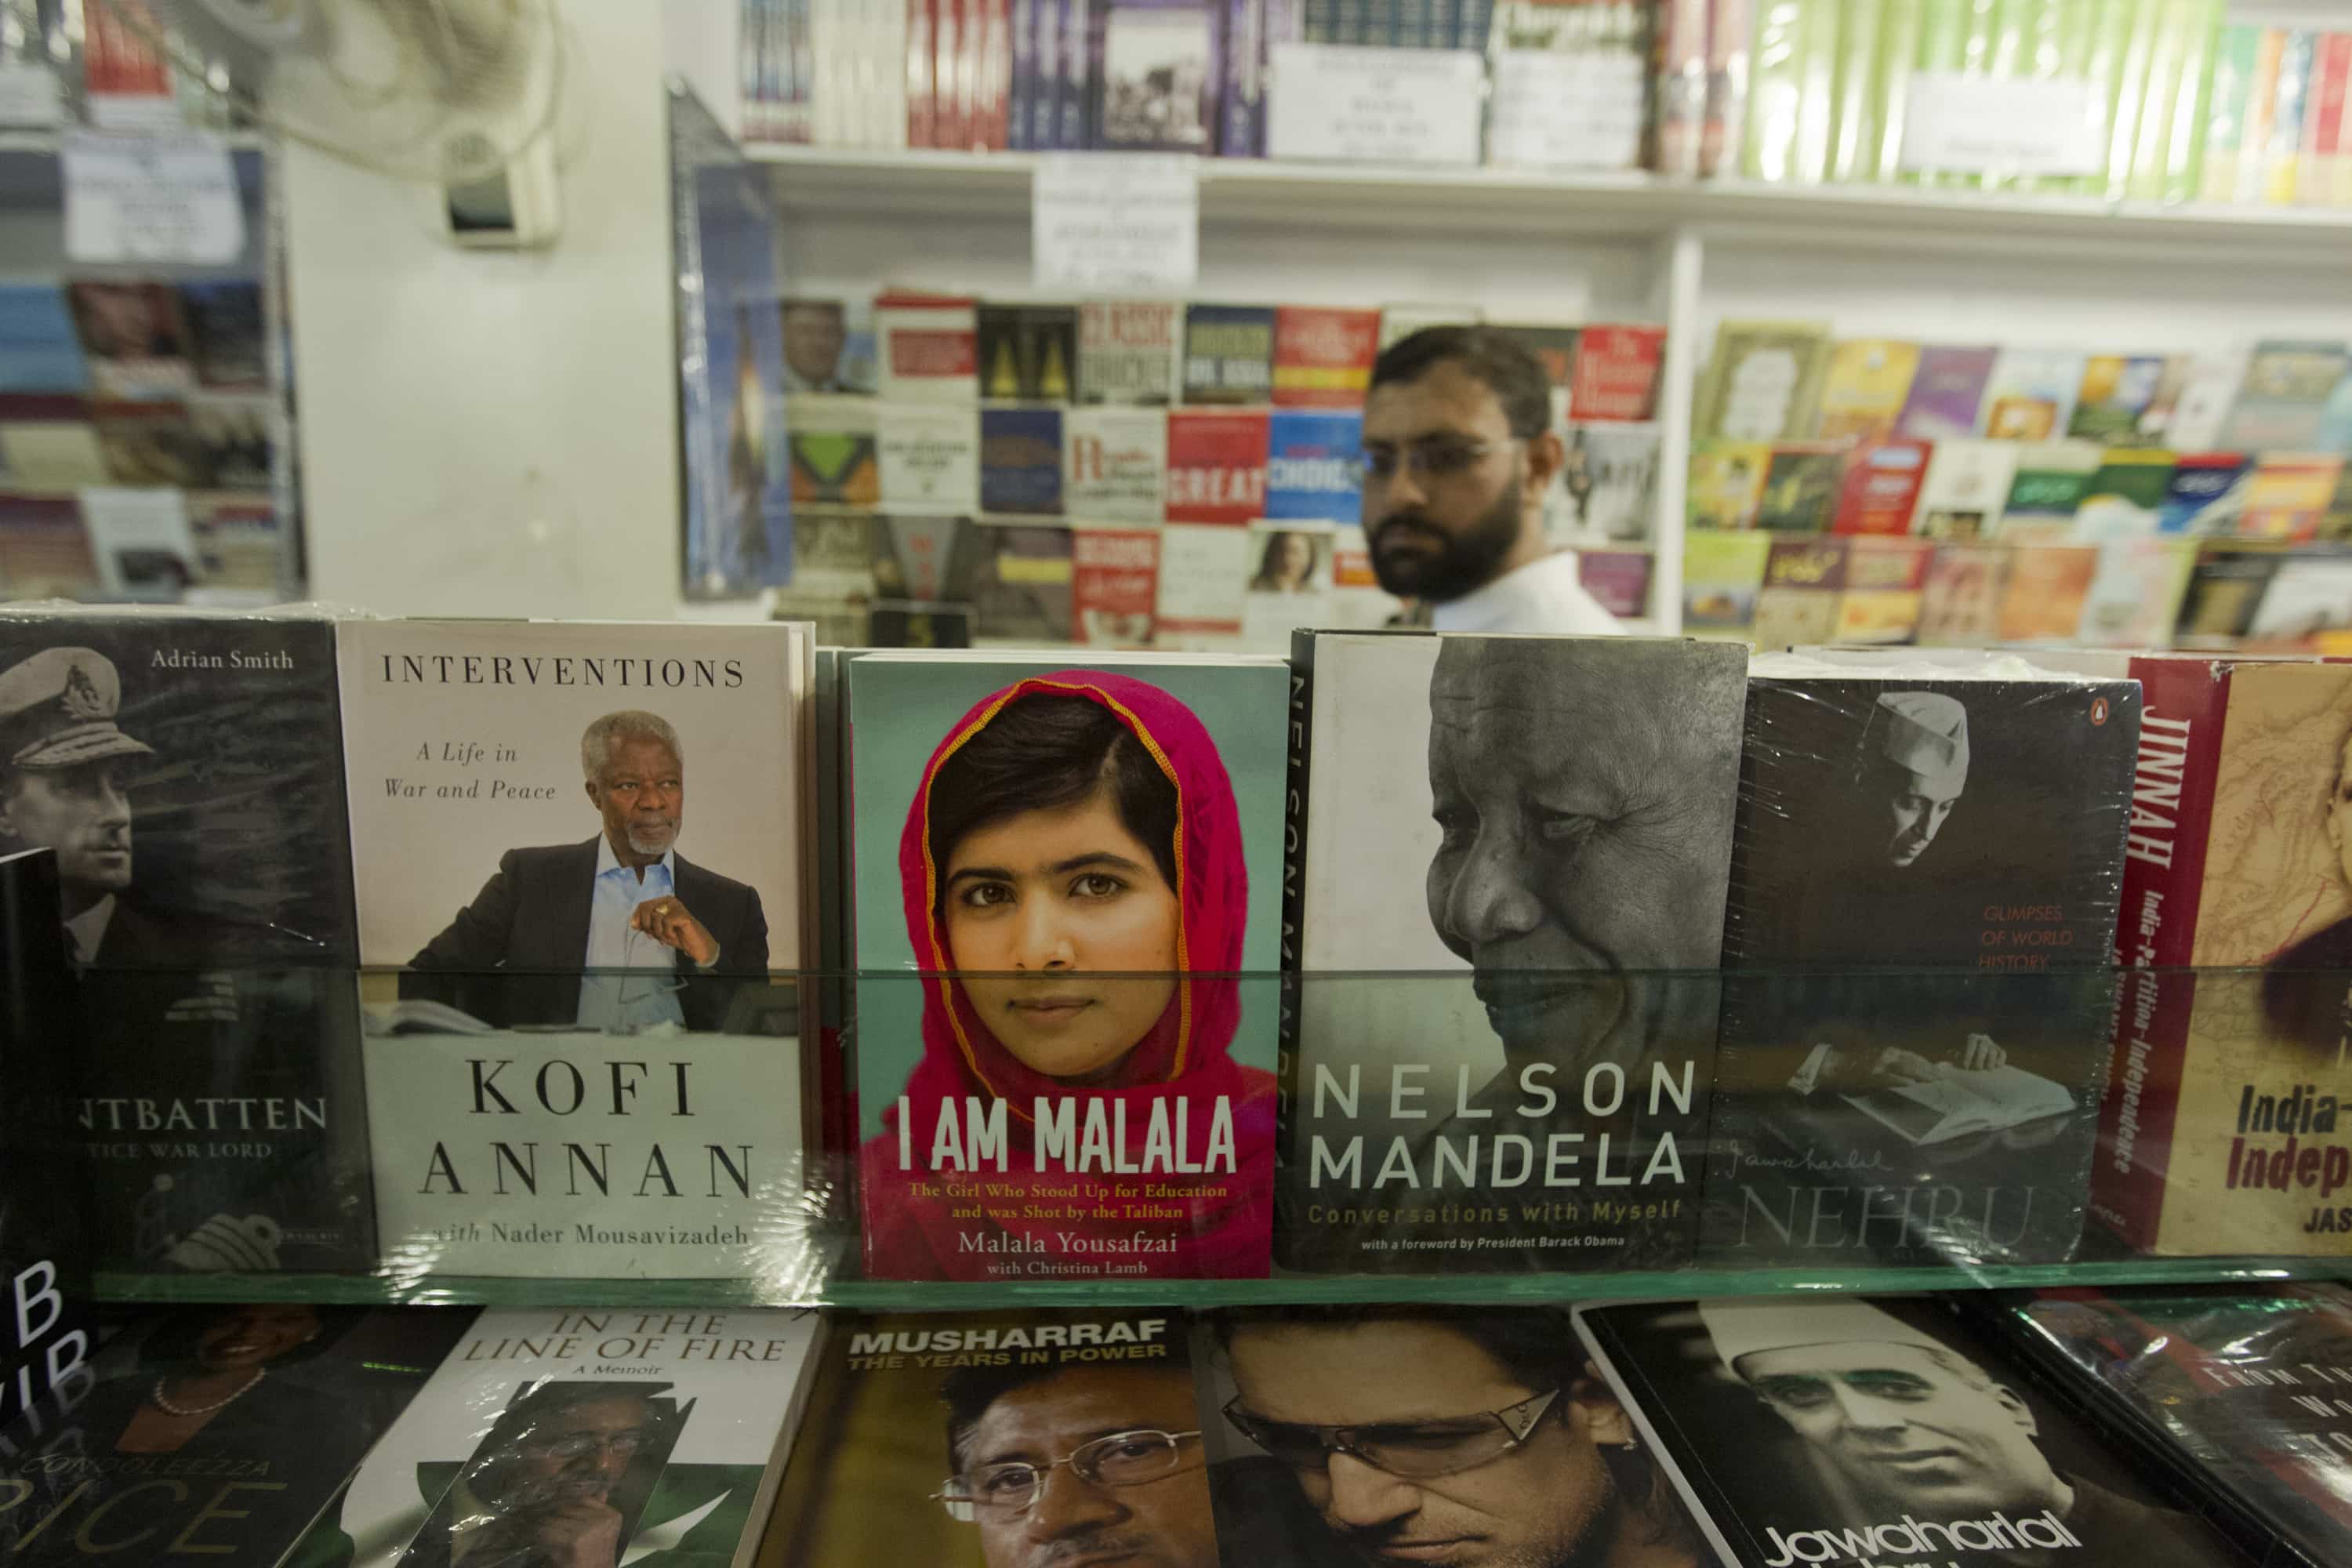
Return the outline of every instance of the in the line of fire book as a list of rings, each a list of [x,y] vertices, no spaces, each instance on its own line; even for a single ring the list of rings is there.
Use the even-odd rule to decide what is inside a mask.
[[[862,656],[847,663],[856,932],[861,1200],[866,1270],[877,1279],[1245,1278],[1266,1272],[1272,1216],[1278,891],[1282,825],[1284,666],[1273,658],[1141,655],[1070,668],[1052,656]]]
[[[1688,1262],[1696,1232],[1716,1037],[1719,955],[1738,763],[1744,648],[1694,640],[1299,633],[1293,641],[1289,863],[1286,868],[1286,968],[1298,977],[1289,1015],[1277,1262],[1305,1271],[1434,1272],[1672,1268]]]
[[[2110,959],[2139,723],[2139,692],[2131,683],[2042,672],[2014,658],[1954,663],[1908,654],[1760,657],[1751,669],[1725,952],[1725,996],[1703,1248],[1727,1264],[1807,1260],[2049,1262],[2066,1258],[2080,1240],[2116,980]]]
[[[1998,1342],[1971,1330],[1937,1298],[1785,1298],[1580,1307],[1575,1319],[1648,1449],[1656,1455],[1725,1568],[1935,1564],[1937,1568],[1993,1568],[1997,1564],[2065,1563],[2093,1568],[2210,1568],[2240,1561],[2232,1545],[2060,1402],[2047,1398]]]

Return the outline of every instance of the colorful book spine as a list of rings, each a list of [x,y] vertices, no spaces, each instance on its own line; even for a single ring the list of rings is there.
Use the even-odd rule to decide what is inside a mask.
[[[2306,103],[2309,96],[2315,35],[2307,30],[2297,29],[2286,31],[2280,51],[2273,113],[2261,172],[2261,201],[2281,205],[2294,203]]]
[[[2278,100],[2282,61],[2287,36],[2285,29],[2267,27],[2261,30],[2248,88],[2248,106],[2242,120],[2240,151],[2233,184],[2232,200],[2252,203],[2263,199],[2267,159]]]
[[[2234,24],[2221,27],[2216,45],[2209,94],[2204,145],[2196,194],[2206,202],[2223,202],[2235,200],[2252,81],[2263,30],[2252,26]]]
[[[1874,180],[1878,142],[1876,79],[1880,23],[1884,9],[1878,0],[1843,0],[1838,15],[1838,32],[1832,76],[1832,114],[1825,173],[1831,182],[1848,183]]]
[[[2321,36],[2315,42],[2311,99],[2306,110],[2305,138],[2295,196],[2298,205],[2330,205],[2338,203],[2336,188],[2341,177],[2346,129],[2347,89],[2352,89],[2352,34],[2333,33]]]

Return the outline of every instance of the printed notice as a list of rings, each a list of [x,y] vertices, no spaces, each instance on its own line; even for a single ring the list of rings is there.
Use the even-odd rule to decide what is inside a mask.
[[[172,263],[216,266],[235,262],[245,250],[244,220],[229,153],[217,140],[196,135],[152,138],[68,133],[63,148],[66,249],[69,260],[79,263]]]
[[[1269,157],[1439,164],[1475,164],[1479,162],[1483,81],[1483,58],[1477,52],[1283,44],[1274,47],[1268,147]]]
[[[2002,79],[1922,70],[1913,74],[1898,163],[1904,172],[1927,170],[2060,175],[2095,174],[2104,170],[2103,107],[2094,84],[2083,78]]]
[[[1036,165],[1033,191],[1034,274],[1039,290],[1089,292],[1183,292],[1194,283],[1198,269],[1198,180],[1196,160],[1185,155],[1085,153],[1045,155]]]

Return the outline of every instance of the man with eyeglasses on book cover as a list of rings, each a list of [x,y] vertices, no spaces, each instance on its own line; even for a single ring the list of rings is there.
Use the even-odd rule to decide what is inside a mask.
[[[1546,499],[1562,474],[1567,450],[1553,425],[1549,381],[1539,360],[1504,330],[1483,326],[1434,326],[1405,337],[1381,353],[1371,374],[1362,425],[1362,522],[1375,575],[1385,592],[1423,605],[1437,632],[1603,634],[1621,631],[1620,624],[1581,586],[1577,555],[1553,550],[1545,523]]]
[[[1699,1568],[1697,1534],[1613,1393],[1587,1360],[1565,1316],[1549,1310],[1328,1307],[1256,1310],[1224,1315],[1215,1326],[1236,1390],[1224,1418],[1269,1458],[1227,1461],[1220,1469],[1286,1468],[1297,1506],[1312,1512],[1343,1552],[1319,1561],[1475,1568]],[[1223,1562],[1238,1565],[1301,1560],[1266,1533],[1284,1527],[1284,1511],[1263,1485],[1253,1508],[1220,1507]],[[1222,1506],[1239,1477],[1221,1478]]]

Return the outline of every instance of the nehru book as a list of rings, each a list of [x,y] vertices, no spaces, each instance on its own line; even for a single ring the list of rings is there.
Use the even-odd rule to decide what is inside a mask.
[[[2037,669],[2017,659],[1941,665],[1922,655],[1766,656],[1752,667],[1725,950],[1727,979],[1705,1245],[1726,1258],[2060,1260],[2078,1240],[2115,984],[2109,949],[2121,879],[2140,704],[2135,685]]]
[[[2080,1417],[2072,1400],[2050,1397],[2000,1341],[1977,1331],[1935,1297],[1725,1299],[1579,1308],[1576,1325],[1724,1568],[1881,1568],[1899,1564],[1986,1568],[2021,1563],[2067,1563],[2087,1568],[2208,1568],[2242,1561],[2230,1540],[2198,1516],[2195,1500],[2112,1447],[2097,1423]]]
[[[1394,1273],[1673,1268],[1689,1261],[1696,1226],[1715,1050],[1723,908],[1729,864],[1746,650],[1728,644],[1663,639],[1299,633],[1294,638],[1285,967],[1295,979],[1286,1041],[1278,1263],[1302,1271]]]
[[[1075,664],[1056,656],[911,655],[863,657],[848,665],[858,992],[863,1231],[867,1273],[879,1279],[1250,1278],[1265,1273],[1271,1216],[1285,669],[1273,658],[1122,655]]]

